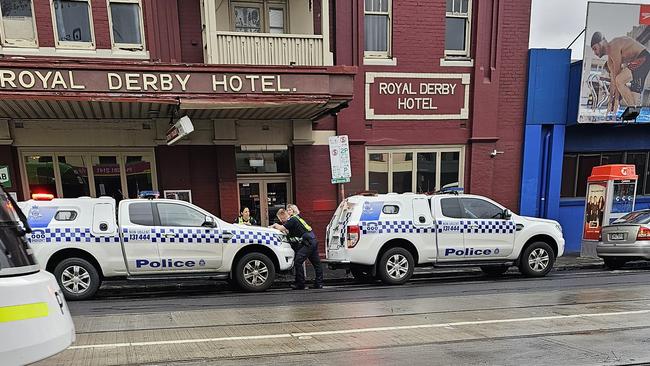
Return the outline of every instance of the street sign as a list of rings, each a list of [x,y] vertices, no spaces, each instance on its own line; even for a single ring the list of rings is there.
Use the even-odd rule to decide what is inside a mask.
[[[11,188],[12,186],[9,171],[9,167],[5,165],[1,165],[0,168],[0,183],[3,187],[7,188]]]
[[[329,145],[332,180],[331,179],[332,184],[350,183],[351,173],[348,135],[342,135],[340,136],[331,136],[329,139]]]
[[[195,130],[191,121],[188,116],[183,116],[167,131],[166,135],[167,145],[171,145],[189,134]]]

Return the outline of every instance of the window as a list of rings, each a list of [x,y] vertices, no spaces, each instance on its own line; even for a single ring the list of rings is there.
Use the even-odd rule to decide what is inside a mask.
[[[0,14],[2,22],[0,29],[0,34],[3,46],[18,47],[33,47],[37,46],[36,28],[35,25],[32,0],[0,0]]]
[[[77,216],[77,212],[72,210],[61,210],[63,211],[58,211],[55,215],[55,220],[60,221],[73,221],[75,220]]]
[[[472,4],[471,0],[446,0],[446,19],[445,42],[445,55],[454,57],[469,57],[471,20],[471,8]]]
[[[393,192],[398,193],[412,192],[423,193],[435,191],[445,188],[462,186],[462,148],[430,148],[405,149],[397,148],[378,151],[372,147],[368,152],[367,159],[367,189],[381,193]]]
[[[464,218],[473,219],[494,219],[501,218],[504,210],[497,206],[487,201],[481,199],[473,198],[462,198],[461,201],[463,208],[463,214]]]
[[[143,25],[143,21],[140,0],[109,0],[109,6],[111,25],[112,30],[111,35],[114,48],[135,51],[144,50],[144,38],[142,33]]]
[[[53,0],[53,6],[55,29],[57,45],[68,48],[90,48],[94,47],[94,40],[91,8],[89,0]]]
[[[390,57],[391,25],[391,15],[392,7],[391,0],[365,0],[364,13],[364,33],[365,57],[386,58]]]
[[[79,151],[54,153],[37,151],[21,151],[22,163],[21,169],[25,183],[24,190],[27,196],[36,193],[50,193],[58,197],[67,198],[109,196],[119,201],[124,198],[136,198],[141,191],[157,189],[153,151],[144,151],[120,153],[116,152],[83,152]],[[55,160],[59,164],[52,164]]]
[[[608,164],[630,164],[635,165],[636,172],[638,176],[637,187],[637,195],[650,194],[650,185],[648,182],[649,168],[649,151],[630,151],[628,152],[578,153],[568,153],[564,154],[561,197],[585,197],[586,193],[587,178],[591,175],[592,168],[596,166]]]
[[[252,1],[232,2],[232,8],[233,30],[237,32],[282,34],[287,32],[286,5],[286,1],[282,0],[250,0]]]
[[[282,173],[286,174],[290,173],[290,164],[289,151],[287,150],[271,152],[259,152],[238,150],[236,153],[236,169],[238,174],[253,174],[276,173]]]
[[[154,220],[152,207],[152,203],[148,202],[144,202],[140,203],[133,203],[129,205],[129,216],[131,223],[138,225],[149,226],[154,226]]]
[[[452,218],[463,218],[462,211],[460,205],[459,198],[445,198],[441,200],[441,204],[442,212],[445,217]]]
[[[399,212],[399,207],[396,205],[384,205],[382,211],[385,214],[398,214]]]
[[[181,226],[200,227],[205,223],[206,215],[205,215],[198,211],[189,207],[183,205],[170,203],[158,203],[157,206],[161,226]]]

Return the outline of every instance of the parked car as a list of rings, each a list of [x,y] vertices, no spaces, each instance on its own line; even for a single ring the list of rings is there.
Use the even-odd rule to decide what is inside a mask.
[[[641,259],[650,259],[650,210],[646,209],[632,212],[616,220],[610,225],[602,227],[602,239],[597,246],[597,255],[603,259],[607,268],[612,269],[619,269],[629,261]]]

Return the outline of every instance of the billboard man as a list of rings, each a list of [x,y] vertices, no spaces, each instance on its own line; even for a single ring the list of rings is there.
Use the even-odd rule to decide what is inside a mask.
[[[650,71],[650,54],[644,46],[633,38],[625,36],[613,38],[610,42],[599,31],[593,33],[591,40],[591,47],[595,55],[599,58],[608,55],[607,66],[610,73],[610,98],[608,110],[614,113],[618,110],[618,106],[619,96],[622,97],[627,106],[640,106],[641,102],[640,98],[645,86],[646,77]],[[629,88],[626,83],[632,83]]]

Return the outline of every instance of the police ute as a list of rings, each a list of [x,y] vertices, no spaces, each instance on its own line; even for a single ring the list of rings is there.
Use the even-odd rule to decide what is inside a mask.
[[[289,270],[293,266],[294,253],[284,235],[274,229],[231,224],[221,220],[201,208],[181,200],[156,199],[156,193],[146,198],[120,200],[117,210],[115,200],[109,197],[91,198],[87,197],[54,199],[50,194],[35,194],[30,201],[18,203],[27,216],[33,232],[27,236],[35,256],[42,267],[54,275],[67,299],[80,300],[93,297],[102,281],[121,278],[136,279],[192,278],[203,277],[230,280],[245,291],[263,291],[272,285],[277,272]]]
[[[479,266],[487,275],[499,275],[505,273],[511,265],[517,266],[524,275],[533,277],[544,276],[551,270],[556,259],[563,254],[565,243],[560,225],[557,221],[519,216],[490,199],[480,196],[454,193],[428,194],[379,194],[367,193],[349,197],[340,204],[327,228],[326,239],[327,264],[332,268],[348,268],[359,281],[368,281],[378,278],[386,284],[402,284],[409,280],[416,266]]]

